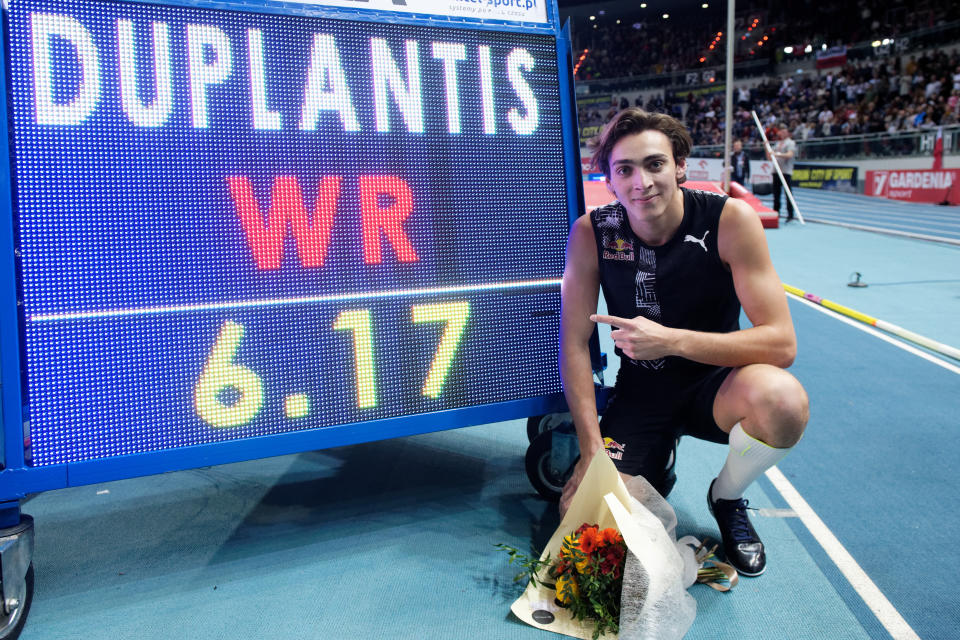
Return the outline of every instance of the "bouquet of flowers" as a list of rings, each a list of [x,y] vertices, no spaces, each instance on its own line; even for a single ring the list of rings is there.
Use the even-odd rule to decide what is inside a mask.
[[[549,575],[555,579],[556,600],[562,607],[568,607],[575,618],[580,621],[589,618],[595,621],[594,639],[608,630],[619,633],[620,609],[624,567],[628,549],[620,532],[614,528],[599,529],[598,525],[585,523],[573,533],[565,537],[556,563],[549,570]]]
[[[518,578],[530,578],[525,592],[510,608],[518,618],[533,626],[586,640],[610,636],[621,640],[656,637],[660,640],[680,640],[692,624],[696,611],[696,602],[685,590],[696,582],[715,582],[711,585],[724,591],[735,584],[736,572],[731,568],[706,567],[712,553],[689,536],[678,542],[675,537],[676,516],[668,503],[642,478],[633,478],[626,486],[604,451],[600,451],[591,463],[567,513],[539,558],[529,557],[508,546],[499,544],[526,570]],[[730,585],[716,584],[726,578]]]

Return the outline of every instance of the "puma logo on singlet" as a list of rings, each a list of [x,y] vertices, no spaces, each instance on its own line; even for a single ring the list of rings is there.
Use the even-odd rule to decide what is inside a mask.
[[[705,245],[705,237],[709,234],[709,230],[707,230],[704,235],[703,238],[699,239],[689,234],[685,235],[684,242],[692,242],[698,244],[702,247],[705,252],[707,252],[707,249]]]

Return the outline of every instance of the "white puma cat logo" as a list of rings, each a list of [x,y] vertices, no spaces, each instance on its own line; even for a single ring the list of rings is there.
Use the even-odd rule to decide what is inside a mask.
[[[704,235],[703,238],[699,239],[689,234],[685,235],[684,242],[693,242],[698,244],[702,247],[705,252],[707,252],[707,249],[705,245],[705,237],[709,234],[709,230],[707,230]]]

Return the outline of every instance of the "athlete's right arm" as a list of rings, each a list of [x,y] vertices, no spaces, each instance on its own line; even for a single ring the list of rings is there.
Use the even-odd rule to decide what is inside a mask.
[[[581,457],[572,476],[564,488],[560,504],[561,517],[565,513],[596,451],[603,446],[599,425],[589,343],[595,324],[589,316],[596,312],[600,288],[597,250],[589,215],[583,215],[573,224],[567,245],[566,262],[561,289],[561,307],[559,365],[565,397],[574,422],[578,438]]]

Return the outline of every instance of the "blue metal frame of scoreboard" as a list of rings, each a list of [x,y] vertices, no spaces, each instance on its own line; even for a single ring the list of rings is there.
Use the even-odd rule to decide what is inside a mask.
[[[13,164],[5,160],[0,163],[0,364],[3,430],[2,447],[3,468],[0,472],[0,509],[19,515],[18,500],[31,493],[105,481],[371,441],[542,414],[563,410],[562,394],[557,393],[409,415],[400,415],[322,428],[311,428],[104,457],[38,465],[25,458],[24,425],[30,421],[30,409],[25,400],[25,379],[27,372],[22,286],[19,273],[20,245],[16,235],[16,183]],[[521,23],[499,20],[446,17],[317,6],[288,2],[259,1],[233,2],[211,0],[200,2],[147,0],[138,4],[221,10],[259,14],[290,15],[360,22],[381,22],[455,30],[487,31],[555,37],[557,62],[557,88],[559,95],[568,225],[584,210],[573,86],[569,30],[561,28],[555,2],[547,0],[545,23]],[[0,157],[11,158],[10,129],[14,114],[8,113],[8,99],[0,101]],[[0,48],[0,69],[10,69],[9,46]],[[11,79],[8,72],[3,80],[6,96],[12,94]],[[544,367],[555,367],[555,351],[541,363]],[[9,11],[4,9],[4,39],[8,34]],[[124,5],[129,0],[112,0]],[[12,524],[8,518],[0,526]]]

